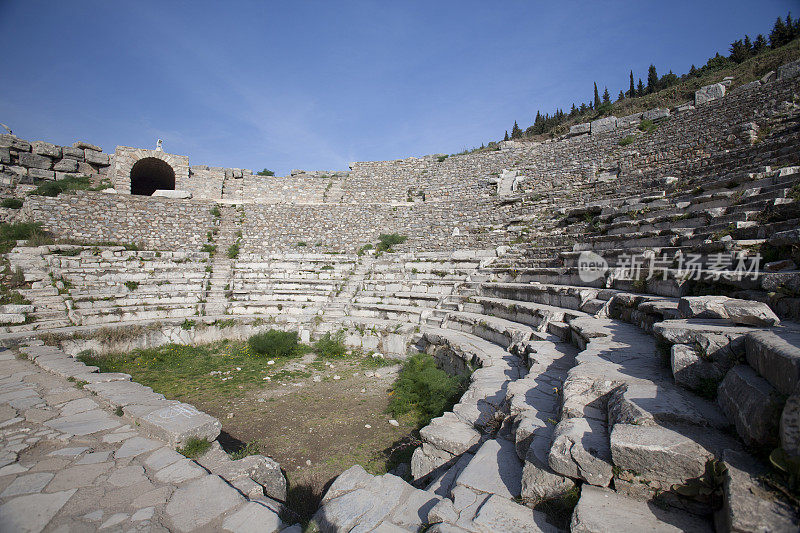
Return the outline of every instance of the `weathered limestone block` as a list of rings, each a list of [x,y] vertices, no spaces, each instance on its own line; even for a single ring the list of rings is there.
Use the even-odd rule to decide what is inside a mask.
[[[31,144],[27,141],[20,139],[14,135],[8,134],[0,134],[0,147],[6,148],[10,148],[20,152],[31,152]]]
[[[19,164],[25,167],[46,170],[50,169],[52,166],[52,160],[48,157],[42,155],[31,153],[19,153]]]
[[[142,429],[152,436],[158,438],[174,447],[184,444],[192,437],[203,438],[212,441],[216,439],[221,430],[221,423],[215,418],[203,412],[188,404],[179,403],[154,410],[138,419]]]
[[[53,144],[42,141],[35,141],[31,143],[32,151],[35,154],[43,155],[52,158],[59,158],[62,156],[62,152],[61,147],[57,146]]]
[[[774,312],[765,303],[756,301],[731,298],[724,296],[698,296],[696,297],[684,297],[679,300],[678,308],[683,318],[727,319],[737,324],[765,327],[778,325],[781,321]]]
[[[584,123],[580,124],[574,125],[570,127],[569,134],[570,136],[574,136],[584,134],[588,134],[590,131],[590,123]]]
[[[102,152],[102,148],[96,145],[94,145],[84,141],[78,141],[74,142],[72,146],[77,149],[86,150],[86,149],[91,150],[98,152]]]
[[[199,463],[215,474],[219,475],[230,483],[235,483],[246,477],[260,485],[259,492],[280,501],[285,501],[287,487],[286,480],[278,463],[271,458],[260,455],[252,455],[236,460],[231,460],[227,453],[219,446],[218,442],[214,441],[210,450],[198,459]]]
[[[545,426],[533,434],[524,463],[521,481],[521,497],[529,501],[536,501],[556,497],[565,493],[575,486],[573,480],[553,472],[548,463],[549,454],[552,441],[553,426]]]
[[[618,127],[622,128],[626,128],[638,125],[642,119],[642,113],[636,113],[618,118]]]
[[[451,412],[446,412],[443,416],[433,419],[430,424],[424,427],[420,431],[420,435],[423,440],[442,450],[454,455],[459,455],[470,450],[477,445],[480,440],[480,433],[462,421]]]
[[[505,498],[511,499],[519,497],[521,489],[522,467],[513,443],[504,439],[493,439],[485,442],[479,449],[471,461],[456,479],[455,484],[463,486],[479,492],[496,494]]]
[[[63,146],[62,151],[63,157],[66,158],[73,159],[77,161],[84,161],[84,150],[79,148]]]
[[[771,532],[800,530],[800,520],[795,509],[788,503],[776,497],[776,493],[763,485],[759,478],[767,471],[752,458],[742,453],[727,449],[723,454],[723,460],[728,469],[723,486],[723,505],[715,515],[715,523],[717,531],[740,533],[748,533],[756,531]]]
[[[726,92],[726,88],[722,83],[717,83],[702,87],[695,92],[695,106],[698,106],[707,102],[724,97]]]
[[[777,443],[778,435],[778,422],[782,406],[778,393],[766,380],[757,375],[753,369],[746,365],[737,365],[728,372],[720,385],[718,395],[718,402],[724,413],[735,425],[738,433],[746,444],[754,446],[773,446]]]
[[[671,349],[671,367],[676,383],[691,390],[696,390],[713,385],[714,387],[724,377],[724,373],[719,366],[701,356],[699,351],[693,347],[682,344],[674,344]]]
[[[62,172],[73,172],[77,171],[78,164],[76,160],[70,159],[65,158],[56,163],[53,168],[55,171]]]
[[[172,524],[175,530],[182,532],[192,531],[202,527],[223,514],[242,504],[246,501],[238,491],[223,481],[220,477],[213,475],[208,475],[176,490],[172,495],[165,509],[166,516]]]
[[[708,450],[698,442],[699,432],[685,428],[680,431],[659,426],[641,426],[626,424],[616,424],[611,432],[610,445],[613,464],[623,470],[634,472],[645,480],[669,483],[682,483],[689,479],[703,474],[707,460],[714,457],[713,450]]]
[[[582,418],[570,418],[560,422],[554,431],[552,444],[548,458],[548,464],[552,470],[565,476],[582,479],[594,485],[603,486],[608,486],[613,476],[608,433],[604,422]]]
[[[28,177],[44,180],[52,180],[56,179],[56,173],[51,170],[43,170],[39,168],[28,168]]]
[[[792,395],[800,383],[800,334],[795,333],[772,331],[755,331],[749,333],[746,338],[746,357],[748,364],[752,367],[783,395]]]
[[[454,459],[453,455],[447,452],[440,450],[434,446],[427,443],[423,442],[422,446],[418,447],[413,453],[411,461],[411,468],[412,478],[416,480],[423,478]]]
[[[642,120],[649,120],[654,121],[662,119],[670,116],[670,111],[666,108],[656,108],[644,112],[642,115]]]
[[[591,122],[590,130],[592,135],[596,134],[608,132],[613,131],[617,129],[617,118],[613,116],[609,116]]]
[[[580,498],[572,517],[570,528],[571,533],[645,532],[660,533],[680,533],[684,532],[711,533],[712,529],[705,521],[683,511],[662,509],[649,503],[628,498],[612,490],[583,485]]]
[[[6,164],[10,163],[11,159],[10,158],[10,150],[7,148],[0,148],[0,163]]]
[[[95,150],[86,149],[84,152],[85,160],[86,162],[94,164],[101,166],[109,166],[109,155]]]

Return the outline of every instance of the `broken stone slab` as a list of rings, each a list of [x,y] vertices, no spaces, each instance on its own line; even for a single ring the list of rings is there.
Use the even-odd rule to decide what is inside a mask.
[[[494,494],[510,499],[519,497],[521,490],[522,466],[518,457],[513,443],[501,438],[486,441],[478,450],[472,459],[456,480],[455,484],[467,487],[478,492]]]
[[[681,533],[686,532],[709,533],[713,531],[710,525],[703,519],[679,510],[671,510],[663,509],[651,503],[632,499],[610,490],[589,485],[583,485],[580,498],[572,516],[570,527],[572,533],[640,532],[665,533]]]
[[[575,485],[572,479],[553,472],[548,463],[549,454],[552,442],[553,426],[545,426],[534,432],[530,441],[530,445],[524,460],[521,482],[521,497],[528,502],[537,502],[541,500],[557,497],[571,490]]]
[[[670,116],[670,111],[666,108],[656,108],[643,112],[642,117],[643,120],[649,120],[654,121],[662,119]]]
[[[699,426],[709,426],[722,429],[729,426],[729,422],[716,405],[682,389],[669,382],[656,383],[647,381],[634,381],[618,387],[612,392],[608,402],[608,419],[610,424],[622,423],[644,425],[683,424]]]
[[[210,450],[197,460],[200,464],[231,483],[246,477],[258,484],[262,488],[261,493],[280,501],[285,501],[286,497],[287,484],[279,464],[271,458],[258,454],[251,455],[237,460],[231,460],[227,453],[221,448],[218,442],[214,441]]]
[[[571,418],[560,421],[554,431],[552,444],[548,457],[548,464],[553,471],[572,478],[581,479],[591,484],[601,486],[608,486],[613,476],[608,434],[605,423],[600,421],[582,418]]]
[[[42,531],[75,493],[77,488],[63,491],[51,493],[32,494],[20,496],[9,501],[0,506],[0,530],[10,532],[35,532]]]
[[[727,319],[736,324],[763,327],[777,326],[781,321],[774,312],[765,303],[756,301],[731,298],[724,296],[698,296],[696,297],[684,297],[679,300],[678,309],[683,318]]]
[[[736,441],[717,431],[687,427],[640,426],[627,424],[616,424],[612,431],[610,441],[612,459],[615,466],[625,471],[634,472],[644,480],[658,482],[662,484],[682,483],[691,478],[701,476],[705,469],[706,462],[719,454],[727,447],[736,446]]]
[[[60,158],[62,154],[61,147],[55,145],[47,142],[41,141],[33,141],[31,144],[31,149],[33,153],[47,156],[53,158]]]
[[[468,453],[463,453],[454,465],[434,478],[425,488],[426,491],[431,492],[441,497],[445,498],[449,497],[450,492],[456,479],[474,456],[474,454]]]
[[[149,436],[157,438],[173,447],[184,445],[191,438],[207,439],[214,442],[221,430],[221,423],[215,418],[197,409],[189,404],[179,403],[156,409],[138,419],[139,425]]]
[[[695,106],[696,106],[724,97],[726,92],[726,86],[720,83],[716,83],[702,87],[695,92]]]
[[[725,375],[719,366],[701,356],[700,351],[690,345],[676,344],[671,347],[670,364],[676,384],[695,391],[710,386],[716,387]]]
[[[779,79],[783,79],[790,78],[795,76],[800,75],[800,60],[797,60],[783,65],[778,68],[777,77]]]
[[[339,531],[368,532],[375,529],[388,531],[417,530],[425,523],[429,512],[441,499],[429,492],[417,489],[392,474],[373,476],[368,474],[359,466],[354,466],[338,476],[323,498],[321,507],[314,516],[313,520],[322,532]]]
[[[749,456],[743,453],[726,449],[722,457],[727,469],[723,486],[723,503],[721,508],[715,515],[715,524],[718,531],[745,533],[757,531],[800,531],[800,520],[796,509],[782,499],[773,490],[768,490],[760,480],[766,469]]]
[[[761,377],[748,365],[738,365],[729,370],[719,387],[717,399],[719,405],[728,418],[735,425],[737,432],[745,443],[750,446],[773,447],[777,444],[779,434],[778,425],[783,402],[779,394],[766,380]]]
[[[175,490],[165,508],[165,514],[176,531],[189,532],[207,525],[212,521],[227,512],[241,505],[246,501],[238,491],[223,481],[218,475],[207,475],[185,486]]]
[[[455,463],[455,456],[445,451],[441,450],[426,442],[423,442],[422,446],[418,447],[413,453],[411,461],[411,472],[413,480],[419,480],[436,473],[438,469]]]
[[[422,439],[439,449],[447,452],[453,455],[459,455],[472,449],[480,442],[480,433],[469,425],[459,419],[456,415],[451,412],[446,412],[443,416],[432,419],[430,424],[424,427],[420,431],[420,435]]]
[[[102,152],[102,148],[96,145],[94,145],[84,141],[78,141],[73,143],[73,148],[84,150],[88,149],[93,151]]]
[[[791,332],[771,330],[773,331],[753,331],[748,334],[745,341],[747,362],[752,367],[782,394],[789,395],[793,394],[800,382],[800,334]]]
[[[583,134],[587,134],[590,132],[590,128],[591,124],[589,123],[584,123],[580,124],[574,125],[570,127],[569,134],[571,136],[575,136]]]
[[[504,532],[515,533],[556,533],[560,530],[549,523],[545,514],[496,495],[491,495],[480,507],[471,522],[477,527],[478,531]]]
[[[259,502],[249,502],[224,520],[222,526],[223,531],[234,533],[274,533],[282,530],[284,524],[279,517],[273,510]]]

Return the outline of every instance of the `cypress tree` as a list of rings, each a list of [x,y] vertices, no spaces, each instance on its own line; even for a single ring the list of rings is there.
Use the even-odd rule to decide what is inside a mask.
[[[762,34],[758,34],[753,44],[753,53],[758,54],[762,53],[767,47],[767,43],[766,39]]]
[[[605,104],[611,103],[610,102],[610,95],[608,90],[607,87],[605,87],[602,99],[602,103]]]
[[[658,92],[658,83],[659,79],[657,74],[656,67],[652,64],[648,67],[647,86],[647,92],[649,93]]]
[[[596,108],[600,106],[600,99],[598,91],[596,81],[594,84],[594,98],[593,102],[594,104],[594,108]]]
[[[517,139],[521,137],[522,136],[522,132],[518,125],[516,121],[515,120],[512,130],[511,138],[513,139]]]
[[[634,77],[631,69],[630,74],[630,80],[629,97],[632,98],[636,96],[634,81]]]
[[[645,92],[644,86],[641,78],[638,79],[637,90],[637,96],[642,97],[640,96],[644,96]]]
[[[507,129],[505,132],[504,140],[503,138],[504,141],[508,141],[509,139],[509,135]]]
[[[621,100],[625,99],[625,94],[621,89],[620,91],[617,100],[617,101],[621,101]]]

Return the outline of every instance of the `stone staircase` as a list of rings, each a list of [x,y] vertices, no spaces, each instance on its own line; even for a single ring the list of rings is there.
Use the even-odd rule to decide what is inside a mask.
[[[239,207],[219,204],[220,213],[218,231],[214,237],[214,243],[216,247],[216,251],[210,261],[211,269],[207,284],[207,289],[205,294],[204,315],[225,315],[228,311],[228,296],[230,292],[233,278],[233,271],[234,259],[229,256],[228,251],[231,246],[235,244],[240,237],[243,217],[243,212]]]

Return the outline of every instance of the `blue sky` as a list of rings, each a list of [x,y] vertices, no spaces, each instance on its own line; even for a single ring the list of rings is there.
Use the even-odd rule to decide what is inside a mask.
[[[112,152],[116,145],[151,147],[162,137],[165,151],[190,156],[190,163],[258,169],[266,167],[285,175],[291,168],[344,170],[350,161],[382,160],[436,153],[454,153],[500,137],[517,119],[524,129],[536,114],[591,99],[593,80],[615,95],[628,84],[628,70],[643,78],[651,61],[662,75],[670,69],[683,74],[693,63],[699,66],[716,52],[727,53],[728,44],[746,34],[768,33],[777,15],[784,16],[792,7],[800,17],[798,2],[770,0],[635,2],[436,1],[150,2],[0,0],[0,118],[22,138],[67,144],[84,139]]]

